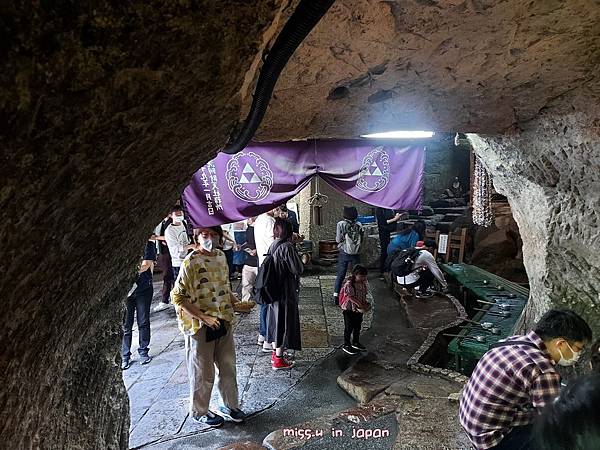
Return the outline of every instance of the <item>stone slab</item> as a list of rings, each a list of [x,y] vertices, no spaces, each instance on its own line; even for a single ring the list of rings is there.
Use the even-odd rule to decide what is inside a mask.
[[[318,324],[323,326],[324,328],[326,325],[326,321],[325,317],[322,313],[320,314],[316,314],[312,313],[302,314],[302,312],[301,311],[300,323],[301,325],[306,324]]]
[[[433,329],[450,323],[457,319],[458,315],[456,308],[450,300],[444,296],[434,296],[430,298],[422,299],[407,296],[403,298],[404,306],[409,322],[416,328],[424,328]]]
[[[137,447],[147,443],[152,442],[164,436],[176,434],[181,428],[188,414],[188,402],[187,398],[181,398],[176,401],[161,401],[155,402],[134,428],[130,434],[130,438],[129,443],[130,447]]]
[[[217,450],[263,450],[266,448],[257,442],[245,441],[244,442],[240,442],[234,443],[220,448]]]
[[[328,335],[327,331],[323,330],[311,330],[308,332],[304,332],[302,335],[302,346],[310,348],[324,348],[329,347],[328,339]]]
[[[152,379],[150,380],[138,381],[129,390],[131,400],[132,397],[135,401],[130,400],[130,415],[131,419],[130,424],[130,428],[133,429],[142,417],[148,410],[156,400],[165,385],[158,379]]]
[[[183,383],[187,383],[188,381],[188,377],[186,364],[182,361],[181,363],[173,373],[169,379],[168,378],[168,383],[176,384]]]
[[[407,370],[406,362],[417,349],[427,336],[427,330],[419,329],[400,329],[387,335],[382,345],[357,361],[337,378],[338,385],[359,402],[363,403],[367,402],[399,380]]]
[[[273,450],[303,449],[308,450],[326,449],[331,450],[346,449],[372,449],[391,448],[396,439],[398,428],[395,413],[396,406],[392,403],[380,402],[344,411],[331,417],[324,417],[292,427],[275,431],[264,438],[263,445],[267,448]]]
[[[399,398],[396,416],[399,428],[403,431],[398,434],[393,450],[436,449],[463,449],[467,450],[471,448],[468,438],[460,426],[458,420],[458,410],[455,404],[443,399],[405,399]]]
[[[305,277],[301,278],[300,283],[301,288],[320,288],[320,282],[319,277]]]
[[[461,390],[463,386],[461,384],[444,379],[443,378],[422,376],[413,381],[408,382],[405,386],[419,398],[424,399],[438,398],[441,399],[447,399],[450,394],[455,393]]]
[[[371,400],[378,394],[388,388],[397,378],[397,372],[403,370],[400,365],[386,369],[366,358],[363,359],[354,364],[350,369],[340,375],[337,379],[338,385],[343,389],[359,403],[365,403]]]

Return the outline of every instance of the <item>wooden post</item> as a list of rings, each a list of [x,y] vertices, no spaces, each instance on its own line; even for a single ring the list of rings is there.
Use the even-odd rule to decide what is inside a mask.
[[[464,254],[465,250],[466,240],[467,229],[463,227],[461,234],[460,246],[459,251],[459,257],[458,262],[462,264],[463,262]]]

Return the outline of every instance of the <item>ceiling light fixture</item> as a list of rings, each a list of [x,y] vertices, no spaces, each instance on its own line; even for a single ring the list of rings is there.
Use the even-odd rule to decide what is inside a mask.
[[[409,138],[407,139],[420,138],[428,138],[432,137],[436,133],[429,131],[387,131],[389,132],[384,132],[361,135],[361,137],[365,138],[386,139]]]

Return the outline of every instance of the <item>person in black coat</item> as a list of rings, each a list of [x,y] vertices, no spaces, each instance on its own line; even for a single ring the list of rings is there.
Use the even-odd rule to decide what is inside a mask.
[[[299,312],[298,308],[300,276],[303,271],[303,265],[300,257],[292,241],[293,232],[291,223],[285,219],[277,218],[274,227],[274,235],[276,239],[270,247],[269,252],[273,257],[279,280],[281,281],[282,293],[281,298],[268,306],[267,315],[267,331],[266,342],[272,343],[273,347],[272,360],[272,368],[276,370],[283,369],[288,369],[293,366],[293,362],[287,360],[284,356],[284,349],[301,350],[301,342]]]

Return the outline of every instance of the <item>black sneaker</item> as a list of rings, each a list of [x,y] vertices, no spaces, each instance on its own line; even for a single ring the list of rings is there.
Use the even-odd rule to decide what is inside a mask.
[[[140,363],[141,365],[145,365],[151,362],[153,358],[151,356],[147,355],[140,357]]]
[[[332,296],[332,304],[335,305],[339,305],[339,296]]]
[[[219,427],[223,425],[225,421],[221,416],[215,414],[208,410],[207,414],[199,416],[192,416],[192,420],[198,423],[207,425],[210,427]]]
[[[353,355],[355,355],[359,353],[360,352],[351,346],[344,345],[342,348],[342,350],[348,354]]]
[[[433,293],[429,292],[430,291],[423,292],[417,291],[415,295],[416,297],[421,299],[433,297]]]
[[[367,350],[365,346],[364,346],[360,343],[353,343],[352,345],[352,349],[353,348],[360,351],[365,351]]]
[[[222,415],[226,418],[234,422],[239,423],[243,422],[245,419],[245,413],[239,409],[238,408],[232,409],[228,407],[224,406],[222,406],[219,410]]]
[[[127,358],[122,360],[121,368],[122,370],[126,370],[130,367],[131,363],[129,358]]]

